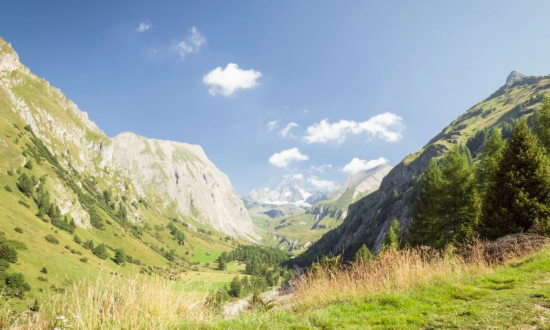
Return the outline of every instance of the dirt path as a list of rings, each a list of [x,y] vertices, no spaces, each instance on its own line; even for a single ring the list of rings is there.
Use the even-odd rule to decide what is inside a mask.
[[[225,305],[223,308],[224,313],[226,317],[231,318],[238,316],[241,312],[245,310],[247,306],[249,301],[252,297],[252,294],[246,297]],[[261,294],[262,299],[267,302],[268,301],[273,301],[277,306],[288,300],[293,294],[281,294],[278,287],[275,287],[270,290],[265,292]]]

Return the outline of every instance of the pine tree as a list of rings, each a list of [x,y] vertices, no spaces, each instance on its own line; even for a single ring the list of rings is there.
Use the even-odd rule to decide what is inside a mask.
[[[126,254],[123,248],[122,248],[115,250],[115,256],[113,260],[116,264],[123,266],[125,264],[126,260]]]
[[[482,231],[485,236],[492,239],[511,233],[534,231],[545,231],[549,230],[550,206],[550,171],[549,162],[545,150],[539,145],[536,137],[531,132],[524,118],[517,124],[505,148],[495,176],[495,181],[488,189],[484,201]]]
[[[234,297],[240,297],[242,293],[243,285],[243,284],[239,276],[237,276],[239,275],[235,276],[230,284],[230,289],[229,294]]]
[[[217,269],[220,270],[225,270],[227,269],[227,265],[225,260],[221,255],[218,259],[218,265]]]
[[[373,258],[373,256],[371,252],[365,244],[363,244],[360,248],[355,254],[354,259],[355,262],[369,263]]]
[[[385,237],[384,242],[382,246],[382,250],[391,249],[395,249],[399,248],[400,227],[399,223],[397,219],[394,219]]]
[[[442,160],[439,166],[432,160],[421,183],[421,189],[415,206],[416,212],[411,228],[410,241],[413,245],[428,245],[438,248],[442,248],[448,244],[459,244],[472,241],[475,237],[481,210],[481,201],[476,190],[473,168],[467,154],[458,146],[450,150]]]
[[[480,158],[480,162],[476,170],[476,180],[480,191],[483,192],[494,182],[494,178],[505,146],[505,143],[500,132],[495,129],[493,129],[484,147],[484,152]]]
[[[433,239],[432,234],[436,229],[436,225],[442,212],[442,202],[443,180],[442,175],[436,160],[432,159],[429,164],[427,169],[423,175],[420,182],[420,190],[414,205],[415,210],[415,214],[412,221],[408,237],[408,240],[414,245],[428,245]]]
[[[547,153],[550,152],[550,99],[548,96],[543,99],[541,108],[537,111],[536,116],[536,133],[538,138],[540,142],[546,149]]]
[[[20,175],[16,184],[18,188],[25,196],[30,197],[32,196],[34,185],[31,178],[30,178],[24,173]]]

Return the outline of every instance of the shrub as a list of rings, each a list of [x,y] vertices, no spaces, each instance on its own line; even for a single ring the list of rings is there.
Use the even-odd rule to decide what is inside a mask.
[[[88,262],[88,258],[84,257],[83,257],[79,259],[81,262],[86,263]]]
[[[0,244],[0,259],[8,261],[10,263],[16,263],[18,258],[17,257],[17,251],[9,244],[5,242],[4,242]]]
[[[82,242],[81,238],[76,235],[75,235],[73,239],[75,243],[80,244],[82,244]]]
[[[19,233],[23,233],[23,232],[22,228],[18,227],[15,227],[14,230]]]
[[[51,221],[52,225],[71,234],[74,234],[74,228],[67,222],[58,218],[52,218]]]
[[[30,205],[24,201],[23,200],[19,200],[18,202],[21,206],[22,205],[28,209],[30,209]]]
[[[6,271],[10,266],[10,264],[7,260],[1,259],[0,260],[0,273],[2,273]]]
[[[4,187],[6,191],[11,192],[12,192],[12,188],[8,185],[7,185]]]
[[[24,291],[28,291],[32,288],[30,286],[26,281],[24,275],[21,273],[15,273],[8,275],[5,279],[5,283],[8,288],[14,290],[16,295],[17,294],[21,295]]]
[[[93,250],[94,248],[94,242],[91,240],[87,240],[82,246],[86,249]]]
[[[38,278],[39,281],[46,282],[48,281],[47,278],[40,276]]]
[[[46,240],[47,241],[53,244],[59,244],[59,240],[55,237],[49,234],[44,237]]]
[[[115,256],[113,260],[116,264],[121,265],[123,266],[125,263],[127,259],[126,254],[123,248],[122,248],[115,250]]]
[[[105,244],[102,243],[100,244],[92,250],[93,254],[102,259],[108,259],[109,256]]]
[[[30,170],[34,169],[33,168],[33,165],[31,160],[30,160],[23,166],[26,168]]]
[[[48,274],[47,268],[45,267],[43,267],[40,272],[46,274]]]

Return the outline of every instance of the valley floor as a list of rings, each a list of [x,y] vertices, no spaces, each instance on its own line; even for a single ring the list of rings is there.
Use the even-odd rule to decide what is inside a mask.
[[[550,249],[547,248],[540,252],[504,266],[497,267],[494,271],[483,275],[464,275],[458,280],[450,280],[443,278],[434,278],[430,283],[403,292],[360,296],[319,305],[313,304],[296,305],[292,309],[244,314],[232,320],[218,322],[212,325],[204,325],[202,329],[550,329]]]

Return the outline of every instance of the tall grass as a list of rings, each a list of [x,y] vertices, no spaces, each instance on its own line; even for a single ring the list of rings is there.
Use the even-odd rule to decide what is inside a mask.
[[[338,262],[321,262],[313,267],[297,280],[295,293],[293,299],[293,305],[315,306],[319,307],[338,301],[354,299],[370,295],[394,293],[443,281],[449,283],[460,280],[467,276],[473,276],[487,273],[493,270],[494,265],[512,261],[539,250],[543,246],[547,244],[547,239],[538,235],[520,234],[503,237],[495,242],[479,242],[458,248],[450,246],[443,250],[437,250],[426,247],[402,249],[403,250],[392,249],[381,252],[374,260],[364,260],[345,265]]]
[[[424,247],[399,250],[391,249],[380,253],[375,259],[343,264],[337,260],[326,261],[316,265],[296,280],[293,297],[284,300],[284,305],[289,304],[296,311],[303,307],[322,307],[338,301],[358,299],[372,295],[395,293],[436,283],[451,283],[468,277],[491,272],[495,265],[512,261],[538,250],[547,243],[547,239],[531,235],[514,235],[496,242],[478,243],[458,249],[451,247],[441,251]],[[9,302],[0,308],[0,328],[50,330],[54,328],[87,330],[96,329],[196,329],[220,321],[224,318],[204,306],[203,297],[182,290],[178,283],[160,278],[140,275],[128,278],[116,276],[100,278],[94,282],[81,282],[76,284],[63,295],[55,295],[36,312],[18,313],[10,309]]]
[[[202,300],[200,296],[187,293],[175,287],[176,283],[164,279],[140,275],[130,278],[123,278],[116,276],[98,278],[95,282],[81,282],[76,284],[63,295],[52,296],[50,301],[42,305],[38,313],[29,311],[21,314],[10,310],[9,303],[4,305],[0,312],[0,328],[50,330],[56,327],[60,329],[172,329],[179,328],[188,324],[210,320],[213,315],[209,310],[203,308]]]

